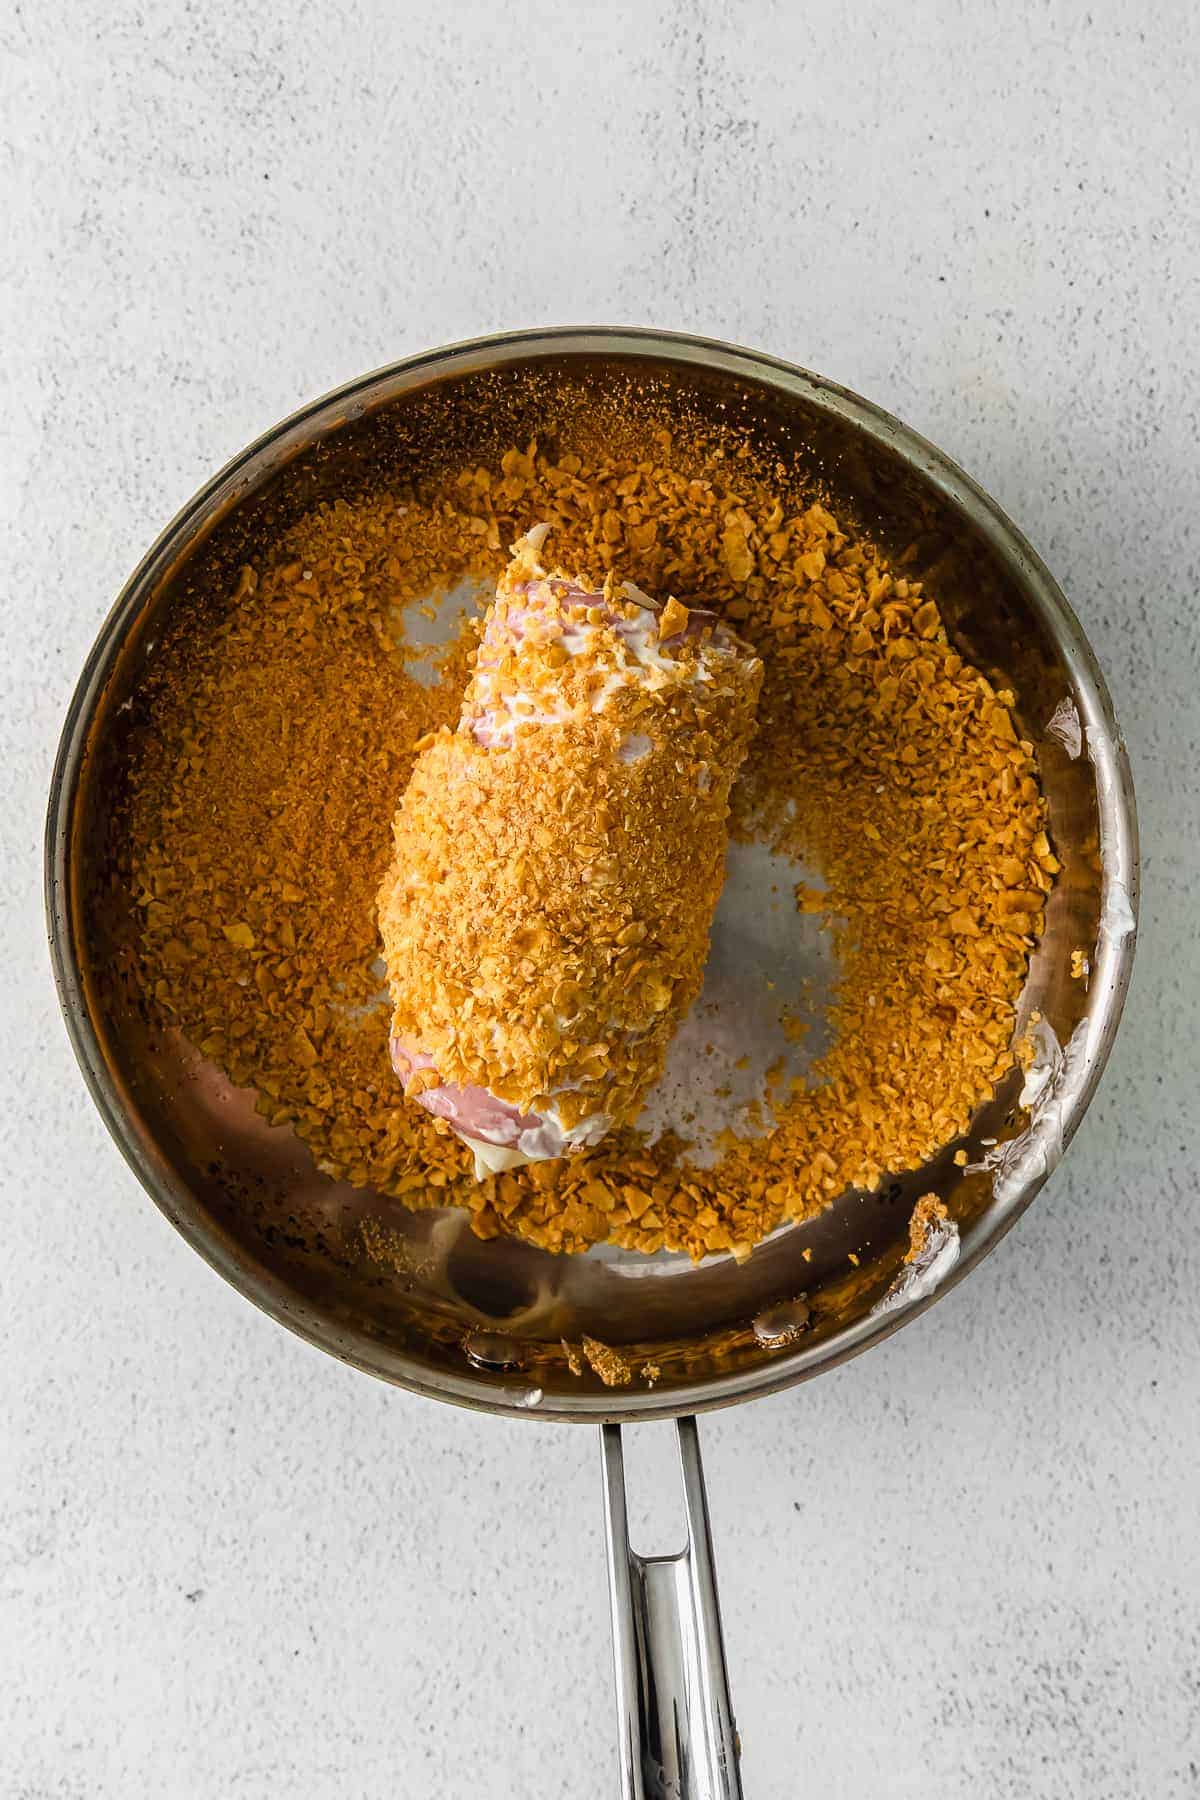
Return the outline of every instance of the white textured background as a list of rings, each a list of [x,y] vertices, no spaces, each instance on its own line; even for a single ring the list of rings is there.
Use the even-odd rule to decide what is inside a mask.
[[[160,526],[218,464],[303,399],[403,353],[497,327],[596,320],[664,324],[749,342],[827,373],[892,408],[955,454],[1023,524],[1067,588],[1106,666],[1135,764],[1146,854],[1142,953],[1111,1071],[1069,1160],[1015,1235],[940,1309],[868,1357],[808,1388],[711,1420],[705,1438],[748,1800],[1185,1795],[1200,1789],[1200,1259],[1196,1138],[1200,495],[1199,33],[1192,4],[701,4],[195,0],[11,3],[0,11],[0,222],[3,935],[0,1299],[0,1794],[4,1798],[600,1800],[616,1791],[596,1451],[591,1433],[480,1420],[388,1391],[292,1340],[216,1280],[141,1196],[89,1108],[55,1009],[40,923],[38,841],[53,744],[79,665],[115,590]]]

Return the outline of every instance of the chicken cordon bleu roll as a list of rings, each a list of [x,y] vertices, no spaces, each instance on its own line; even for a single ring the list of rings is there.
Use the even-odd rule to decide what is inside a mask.
[[[445,727],[424,740],[394,823],[394,858],[379,896],[380,923],[392,1004],[391,1058],[408,1097],[447,1122],[475,1153],[477,1176],[581,1151],[633,1119],[663,1066],[671,1035],[701,988],[712,917],[723,884],[730,788],[748,747],[762,675],[762,662],[713,614],[668,601],[663,607],[611,575],[601,589],[541,567],[547,527],[539,526],[518,543],[486,616],[456,731]]]

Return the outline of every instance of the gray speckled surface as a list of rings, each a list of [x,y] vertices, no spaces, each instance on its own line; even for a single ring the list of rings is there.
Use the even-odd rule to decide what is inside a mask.
[[[1134,761],[1146,848],[1143,941],[1130,1007],[1109,1073],[1075,1148],[1031,1214],[971,1281],[908,1332],[821,1383],[710,1421],[705,1438],[749,1798],[1184,1796],[1200,1787],[1200,1253],[1197,1249],[1198,539],[1200,339],[1195,8],[919,0],[902,9],[782,4],[246,4],[85,0],[62,8],[12,4],[0,18],[3,623],[4,926],[2,1367],[0,1793],[6,1800],[428,1796],[600,1800],[615,1782],[595,1443],[589,1433],[478,1420],[384,1390],[292,1340],[221,1285],[142,1198],[88,1106],[55,1009],[42,942],[37,844],[53,744],[75,674],[113,592],[162,523],[218,463],[308,395],[419,347],[506,325],[599,319],[670,324],[747,341],[826,372],[891,407],[960,458],[1025,527],[1071,595],[1107,668]]]

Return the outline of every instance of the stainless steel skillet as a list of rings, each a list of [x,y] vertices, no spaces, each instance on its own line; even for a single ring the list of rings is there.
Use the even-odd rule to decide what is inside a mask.
[[[69,1033],[94,1100],[135,1173],[178,1230],[234,1286],[289,1328],[353,1365],[432,1398],[516,1416],[602,1424],[624,1794],[629,1796],[741,1794],[694,1414],[807,1379],[878,1341],[969,1271],[1029,1204],[1069,1142],[1094,1090],[1117,1027],[1132,962],[1137,904],[1137,834],[1129,771],[1103,679],[1073,612],[1035,553],[995,505],[939,451],[867,402],[801,370],[722,344],[649,331],[586,329],[513,334],[438,350],[365,377],[288,419],[236,458],[168,526],[120,595],[87,661],[67,717],[50,795],[45,862],[51,953]],[[846,1194],[819,1220],[778,1232],[743,1265],[606,1252],[560,1259],[511,1240],[478,1241],[456,1212],[411,1212],[324,1178],[291,1135],[269,1127],[194,1049],[167,1034],[123,978],[132,910],[105,878],[105,832],[123,766],[125,711],[169,613],[189,588],[237,567],[252,542],[311,504],[383,472],[412,473],[436,450],[526,440],[541,428],[548,379],[588,392],[647,383],[664,403],[733,420],[818,472],[888,548],[910,547],[964,653],[1016,689],[1023,730],[1038,745],[1056,850],[1063,864],[1021,1007],[1042,1014],[1054,1047],[1040,1095],[1022,1110],[1014,1077],[974,1121],[969,1170],[945,1154],[869,1196]],[[680,1558],[642,1560],[627,1543],[620,1426],[655,1416],[677,1418],[690,1543]],[[657,1367],[619,1389],[568,1368],[560,1343],[588,1335],[631,1352],[633,1368]],[[933,1189],[946,1201],[957,1235],[935,1245],[927,1266],[900,1272],[914,1198]],[[390,1270],[351,1250],[359,1223],[386,1208],[398,1249]],[[1070,952],[1083,945],[1092,963],[1088,987],[1070,978]],[[735,934],[723,955],[747,952]]]

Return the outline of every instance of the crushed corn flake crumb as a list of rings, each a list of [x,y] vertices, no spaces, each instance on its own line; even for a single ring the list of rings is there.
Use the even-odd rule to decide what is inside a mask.
[[[934,1192],[923,1196],[919,1199],[910,1218],[909,1233],[909,1244],[903,1261],[906,1265],[914,1263],[926,1250],[932,1233],[943,1230],[950,1222],[950,1215],[943,1201]]]
[[[613,1387],[629,1385],[633,1377],[634,1369],[629,1360],[613,1347],[586,1335],[582,1339],[582,1351],[587,1364],[606,1386]]]

